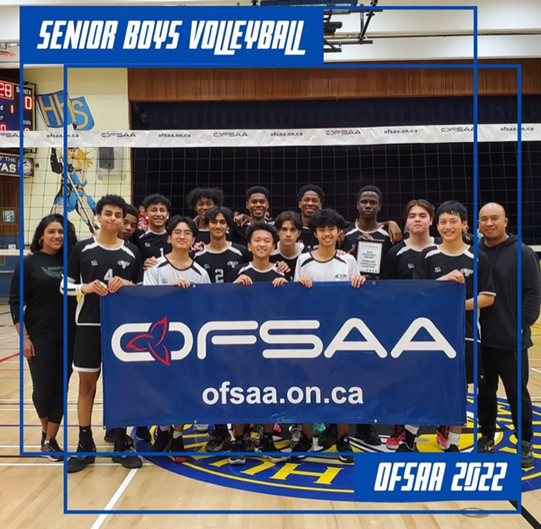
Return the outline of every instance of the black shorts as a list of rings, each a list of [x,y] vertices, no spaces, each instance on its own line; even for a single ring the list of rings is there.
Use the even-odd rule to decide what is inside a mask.
[[[78,326],[76,332],[75,338],[73,368],[75,371],[86,372],[99,372],[101,368],[101,326]]]
[[[474,380],[474,345],[473,341],[468,340],[464,343],[466,344],[465,349],[466,376],[466,380],[467,384],[473,384]],[[482,350],[481,345],[478,341],[478,380],[482,377],[483,373],[482,365]]]

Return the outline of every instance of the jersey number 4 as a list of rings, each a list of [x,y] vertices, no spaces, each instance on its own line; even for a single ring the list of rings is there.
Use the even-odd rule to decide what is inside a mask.
[[[112,280],[114,276],[113,275],[113,270],[111,267],[106,273],[104,276],[104,281],[108,281]]]

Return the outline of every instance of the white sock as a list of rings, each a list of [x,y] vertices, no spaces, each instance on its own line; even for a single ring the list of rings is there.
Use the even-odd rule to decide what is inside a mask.
[[[419,426],[407,425],[405,425],[405,430],[411,433],[416,436],[419,430]]]
[[[170,426],[159,426],[160,430],[166,432],[170,431]]]
[[[172,437],[173,439],[177,439],[177,438],[181,437],[183,432],[181,432],[174,430],[176,431],[173,431]]]
[[[458,447],[460,436],[460,434],[458,433],[449,432],[449,443],[452,444],[457,445]]]

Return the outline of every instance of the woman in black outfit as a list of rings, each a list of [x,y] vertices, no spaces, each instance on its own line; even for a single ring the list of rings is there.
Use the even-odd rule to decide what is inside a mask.
[[[63,228],[63,217],[58,214],[52,214],[43,218],[36,229],[30,249],[32,253],[24,257],[24,325],[20,326],[19,313],[20,305],[19,286],[20,270],[17,264],[11,283],[10,308],[15,327],[19,333],[23,332],[24,340],[23,353],[28,362],[33,384],[33,402],[42,425],[41,451],[52,461],[60,461],[63,457],[51,454],[62,451],[56,440],[63,413],[63,301],[60,287],[63,271],[63,245],[66,240],[69,252],[77,241],[74,226],[68,221],[68,233],[66,238]],[[72,363],[76,298],[68,298],[68,375],[71,375]]]

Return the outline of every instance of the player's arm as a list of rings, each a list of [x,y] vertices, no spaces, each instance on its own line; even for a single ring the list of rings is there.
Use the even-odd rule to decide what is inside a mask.
[[[401,241],[403,237],[402,231],[396,222],[391,220],[389,220],[382,223],[385,228],[389,234],[390,240],[393,245]]]
[[[20,315],[20,292],[19,287],[20,273],[19,264],[17,264],[12,278],[9,301],[11,314],[15,329],[21,335],[22,332],[23,338],[23,354],[25,358],[31,358],[35,356],[34,346],[24,323],[22,325],[22,330],[21,332]],[[28,261],[25,260],[24,269],[24,287],[25,299],[22,304],[26,306],[26,300],[30,286],[29,281],[29,270],[30,266]]]
[[[522,254],[522,325],[524,329],[531,326],[537,321],[540,313],[541,299],[541,274],[539,264],[539,260],[533,250],[527,247],[523,247]]]
[[[350,279],[353,288],[359,288],[365,283],[366,279],[365,277],[361,275],[357,261],[353,257],[348,260],[348,275]]]
[[[304,261],[301,256],[297,262],[297,265],[295,271],[294,278],[294,282],[298,282],[307,288],[312,288],[312,281],[309,275],[301,273],[302,265]],[[303,255],[310,255],[309,253]]]
[[[483,251],[479,250],[478,253],[478,286],[477,307],[480,309],[493,305],[495,301],[496,296],[490,264],[487,256]],[[474,297],[466,300],[466,311],[473,310],[474,306]]]

